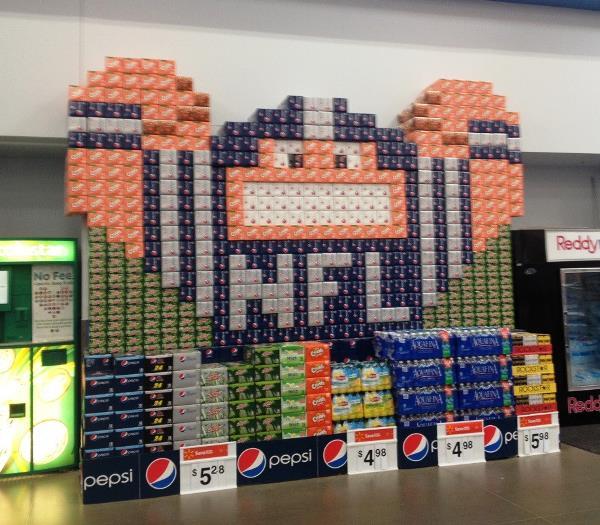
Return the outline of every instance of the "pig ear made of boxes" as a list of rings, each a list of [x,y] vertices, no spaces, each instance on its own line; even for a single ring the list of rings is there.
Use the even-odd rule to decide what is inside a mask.
[[[440,79],[424,90],[415,103],[399,115],[397,128],[379,128],[374,114],[349,112],[347,99],[288,96],[278,108],[259,108],[248,122],[225,122],[219,135],[210,136],[210,95],[194,91],[192,79],[176,75],[175,61],[109,57],[102,71],[89,71],[86,86],[72,86],[69,91],[69,144],[66,173],[66,213],[86,215],[89,232],[89,353],[148,354],[201,347],[226,348],[247,344],[369,337],[376,331],[437,326],[514,325],[509,227],[512,217],[523,215],[523,175],[518,114],[507,111],[505,97],[494,94],[491,83]]]

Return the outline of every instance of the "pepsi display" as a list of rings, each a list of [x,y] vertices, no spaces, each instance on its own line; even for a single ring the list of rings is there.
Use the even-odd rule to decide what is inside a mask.
[[[318,463],[318,473],[319,477],[325,476],[329,476],[347,473],[347,446],[345,434],[335,434],[327,436],[317,436]]]
[[[398,442],[398,467],[402,469],[408,469],[432,466],[436,466],[438,462],[437,439],[437,430],[435,426],[426,426],[417,430],[398,428],[398,432],[397,436]]]
[[[154,454],[142,454],[140,457],[140,463],[141,483],[140,498],[151,498],[170,495],[178,495],[180,491],[179,451],[172,452],[162,452]]]

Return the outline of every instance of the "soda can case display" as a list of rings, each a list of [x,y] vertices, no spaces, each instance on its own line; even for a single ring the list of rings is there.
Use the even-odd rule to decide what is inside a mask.
[[[212,347],[223,349],[261,343],[362,338],[385,329],[403,330],[435,326],[512,325],[512,291],[508,231],[512,217],[523,214],[523,173],[519,148],[519,115],[506,110],[506,98],[494,94],[490,83],[453,80],[436,80],[399,118],[397,128],[380,128],[374,114],[350,112],[347,99],[288,96],[279,108],[259,108],[248,122],[225,122],[218,136],[211,136],[210,96],[193,90],[191,79],[177,75],[173,61],[110,57],[104,71],[90,71],[87,86],[72,86],[69,91],[69,147],[66,174],[66,213],[86,215],[89,232],[90,326],[89,353],[156,354]]]

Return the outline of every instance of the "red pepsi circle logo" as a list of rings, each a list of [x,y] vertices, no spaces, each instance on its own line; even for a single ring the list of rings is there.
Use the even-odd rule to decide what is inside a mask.
[[[243,476],[250,479],[258,477],[264,472],[267,463],[265,454],[259,448],[249,448],[245,450],[238,456],[237,463],[238,472]]]
[[[406,437],[402,446],[404,456],[409,460],[415,462],[422,461],[427,455],[429,451],[429,441],[422,433],[413,433]]]
[[[324,447],[322,455],[324,463],[330,468],[334,469],[338,469],[344,466],[347,462],[347,447],[346,442],[340,439],[333,439]]]
[[[164,490],[171,486],[174,482],[177,476],[177,468],[174,462],[167,458],[158,458],[151,462],[148,466],[145,473],[146,481],[150,487],[156,490]]]
[[[501,430],[497,426],[493,425],[486,425],[484,428],[484,444],[485,452],[490,453],[494,453],[498,451],[502,446],[503,442],[503,436]]]

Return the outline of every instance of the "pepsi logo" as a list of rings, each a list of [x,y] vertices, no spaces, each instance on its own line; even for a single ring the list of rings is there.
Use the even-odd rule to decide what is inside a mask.
[[[98,417],[96,416],[92,416],[90,419],[91,422],[94,423],[98,421]]]
[[[151,462],[146,469],[146,481],[150,487],[156,490],[162,490],[166,489],[172,485],[176,479],[177,475],[177,468],[174,462],[167,458],[158,458]]]
[[[429,441],[422,433],[413,433],[406,437],[402,446],[404,456],[409,460],[415,462],[422,461],[427,455],[429,451]]]
[[[265,455],[259,448],[249,448],[245,450],[238,456],[237,463],[238,472],[243,476],[251,479],[260,476],[265,470],[267,463]]]
[[[502,446],[503,442],[503,436],[501,430],[497,426],[493,425],[486,425],[484,428],[484,444],[485,452],[490,453],[494,453],[498,451]]]
[[[333,439],[324,447],[322,455],[324,463],[330,468],[334,469],[338,469],[344,466],[347,462],[347,446],[344,440],[338,439]]]

